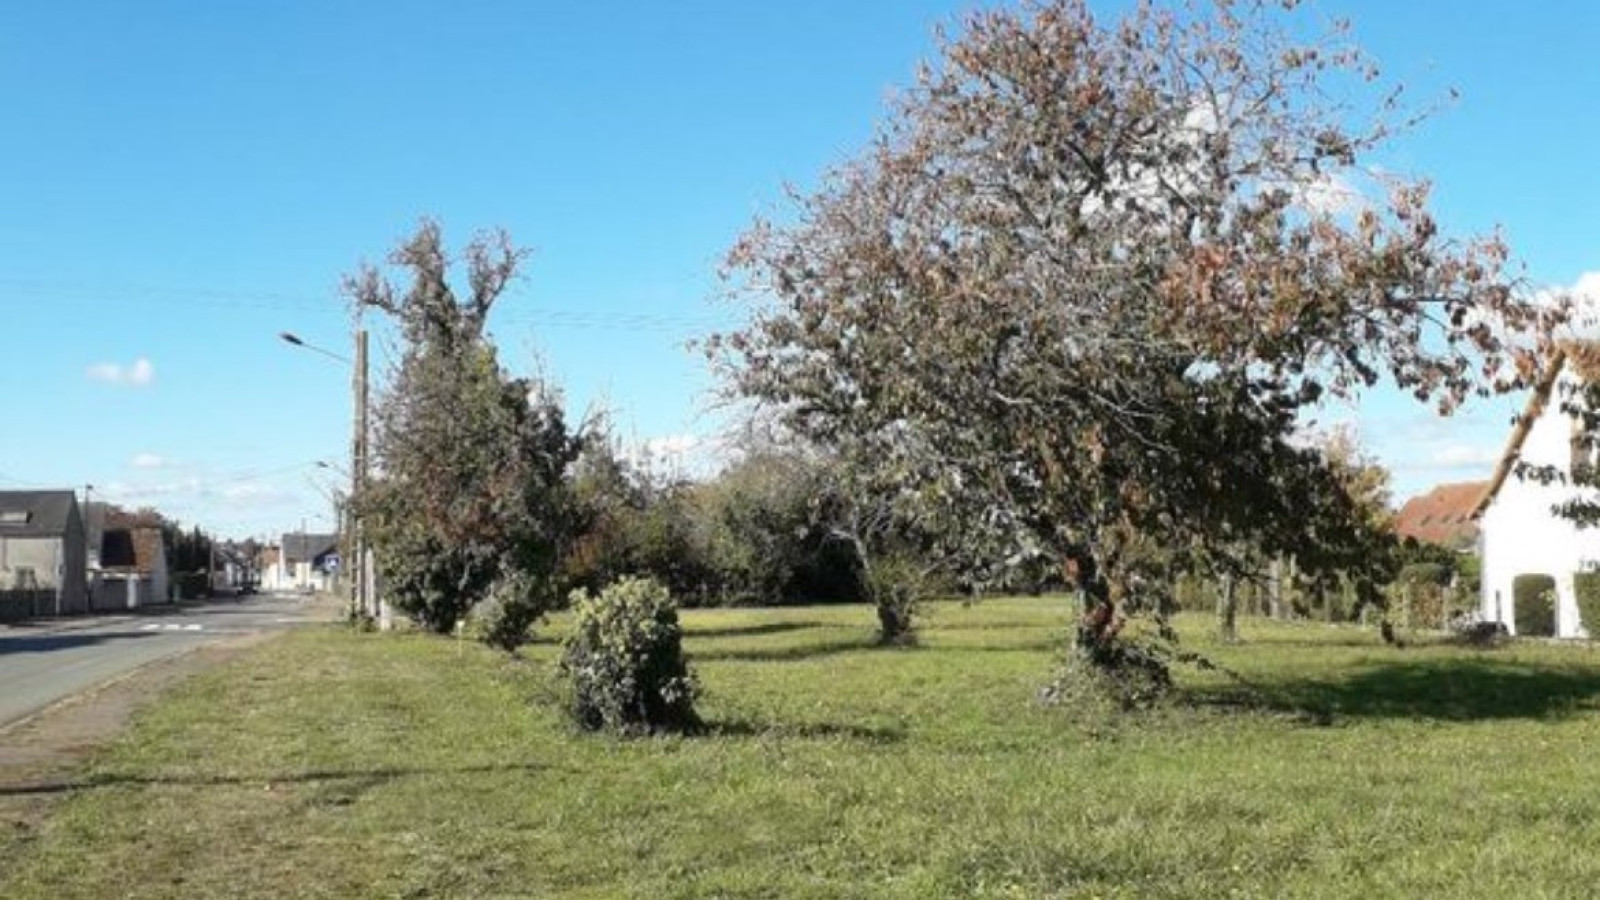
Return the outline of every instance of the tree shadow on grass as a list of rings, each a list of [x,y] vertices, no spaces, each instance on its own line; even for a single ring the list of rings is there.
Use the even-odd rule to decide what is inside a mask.
[[[688,638],[716,638],[778,634],[827,627],[825,623],[813,621],[789,621],[787,622],[773,622],[743,626],[734,626],[718,628],[685,630],[684,636]]]
[[[175,775],[97,774],[75,779],[54,780],[16,785],[0,785],[0,797],[69,794],[93,790],[128,786],[143,787],[253,787],[285,785],[320,784],[343,785],[357,789],[358,793],[389,782],[416,777],[493,775],[544,771],[551,767],[534,763],[433,767],[386,767],[352,770],[319,770],[231,775]]]
[[[708,723],[707,734],[717,737],[772,737],[788,739],[832,739],[841,738],[879,745],[888,745],[903,742],[907,735],[902,727],[877,727],[821,722],[792,722],[772,723],[743,719],[731,719],[724,721]]]
[[[692,662],[715,661],[759,662],[793,662],[828,657],[852,652],[878,650],[887,652],[913,650],[917,646],[887,645],[879,643],[874,635],[854,638],[771,648],[734,649],[691,652],[690,657]]]
[[[1405,719],[1462,722],[1520,719],[1539,720],[1564,718],[1600,706],[1600,669],[1480,658],[1394,662],[1373,666],[1344,679],[1287,679],[1233,684],[1189,691],[1190,700],[1202,706],[1245,707],[1297,714],[1319,724],[1330,724],[1339,717],[1366,719]]]

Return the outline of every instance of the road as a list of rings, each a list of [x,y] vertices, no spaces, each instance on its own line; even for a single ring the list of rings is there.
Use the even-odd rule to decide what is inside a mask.
[[[67,620],[35,626],[0,627],[0,728],[53,703],[152,662],[215,641],[327,619],[326,607],[318,611],[299,596],[258,595],[249,597],[103,619]]]

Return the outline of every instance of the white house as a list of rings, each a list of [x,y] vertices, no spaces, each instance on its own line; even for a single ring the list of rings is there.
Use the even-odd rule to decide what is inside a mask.
[[[269,548],[259,572],[261,590],[271,591],[330,592],[338,589],[337,578],[340,566],[337,535],[323,534],[286,533],[277,548]]]
[[[1482,616],[1487,621],[1499,621],[1515,634],[1513,582],[1520,575],[1549,575],[1556,583],[1556,635],[1562,637],[1587,637],[1576,602],[1574,574],[1600,568],[1600,529],[1581,529],[1552,511],[1560,504],[1575,499],[1595,499],[1597,491],[1573,486],[1568,479],[1575,465],[1592,464],[1592,453],[1575,441],[1578,429],[1576,417],[1561,408],[1583,382],[1600,376],[1600,346],[1572,344],[1560,349],[1537,384],[1526,411],[1518,421],[1475,513],[1479,521],[1482,562]],[[1548,485],[1517,474],[1524,467],[1549,467],[1556,477]]]

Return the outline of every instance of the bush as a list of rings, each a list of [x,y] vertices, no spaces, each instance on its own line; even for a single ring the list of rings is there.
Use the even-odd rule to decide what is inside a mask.
[[[552,605],[548,591],[538,580],[524,573],[514,573],[497,580],[490,589],[486,598],[470,611],[467,622],[469,630],[475,638],[492,647],[513,653],[531,640],[532,627],[542,618]]]
[[[930,592],[930,579],[913,560],[902,556],[890,556],[876,562],[870,569],[867,576],[870,596],[874,603],[879,620],[879,643],[887,645],[912,645],[916,643],[915,619],[922,601]]]
[[[1152,708],[1168,696],[1173,686],[1167,656],[1156,647],[1132,642],[1109,645],[1097,655],[1076,648],[1070,652],[1065,663],[1053,679],[1040,690],[1039,699],[1044,705],[1070,707],[1096,713],[1129,711]]]
[[[1399,570],[1396,579],[1398,583],[1412,585],[1446,586],[1450,583],[1453,572],[1448,566],[1435,562],[1420,562],[1406,565]]]
[[[207,572],[184,572],[174,573],[171,579],[176,591],[178,599],[197,599],[210,596],[211,590],[210,579]]]
[[[1575,585],[1576,601],[1579,609],[1581,622],[1591,638],[1600,638],[1600,572],[1582,572],[1575,575]]]
[[[1556,584],[1552,576],[1540,574],[1524,574],[1516,577],[1513,582],[1514,619],[1517,636],[1554,636],[1556,623],[1555,610]]]
[[[566,643],[560,671],[571,681],[570,711],[577,723],[586,730],[607,730],[627,736],[658,732],[695,732],[702,726],[692,706],[699,689],[681,649],[682,632],[675,604],[666,588],[650,579],[622,578],[596,595],[577,590],[571,597],[575,615],[574,630]]]

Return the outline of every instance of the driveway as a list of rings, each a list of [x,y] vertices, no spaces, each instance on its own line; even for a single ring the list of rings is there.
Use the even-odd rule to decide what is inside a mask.
[[[0,729],[54,703],[150,663],[219,641],[293,627],[307,622],[328,621],[331,615],[328,605],[315,606],[307,599],[296,596],[261,595],[172,608],[156,608],[144,614],[56,621],[34,625],[0,627]]]

